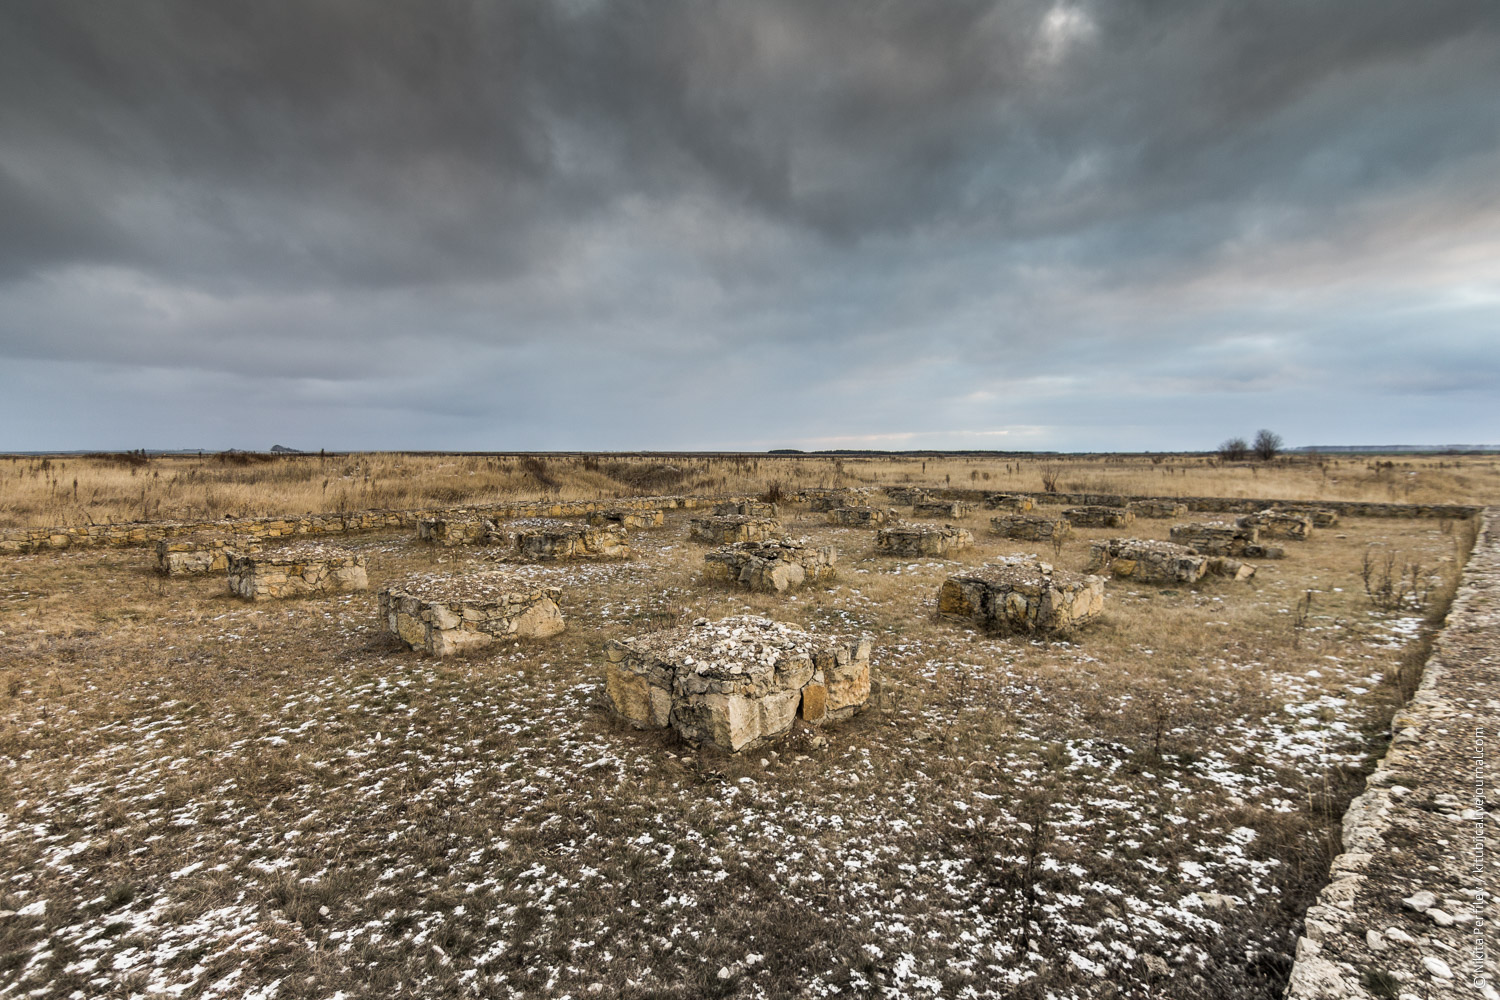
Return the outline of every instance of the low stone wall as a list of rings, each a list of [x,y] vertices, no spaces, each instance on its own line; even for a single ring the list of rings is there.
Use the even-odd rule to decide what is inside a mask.
[[[937,499],[919,501],[912,504],[914,517],[952,518],[960,518],[965,517],[972,513],[974,509],[972,504],[962,501],[954,501]]]
[[[1052,632],[1086,624],[1102,612],[1104,600],[1104,580],[1096,574],[1080,578],[1032,558],[989,563],[981,569],[951,576],[941,586],[938,596],[939,614],[970,621],[992,631],[1003,633]]]
[[[806,582],[822,582],[834,578],[837,552],[833,547],[813,547],[791,539],[733,543],[705,554],[707,574],[710,579],[747,588],[754,591],[779,593],[799,586]]]
[[[715,504],[713,508],[713,516],[720,517],[740,516],[770,519],[779,519],[780,513],[778,506],[774,503],[751,499],[736,499]]]
[[[747,749],[790,731],[797,716],[813,726],[849,717],[867,702],[870,689],[870,641],[809,632],[759,616],[736,616],[713,622],[703,618],[691,625],[606,643],[605,693],[614,712],[637,728],[672,728],[690,742],[708,743],[731,752]]]
[[[1120,508],[1097,505],[1090,505],[1063,510],[1063,516],[1075,527],[1102,528],[1123,528],[1134,522],[1136,516],[1127,510]]]
[[[343,549],[315,544],[304,544],[266,553],[230,556],[227,571],[229,591],[239,597],[255,601],[290,597],[360,591],[368,589],[365,555]]]
[[[658,509],[645,509],[643,510],[613,510],[593,512],[587,515],[586,523],[595,527],[609,527],[627,530],[643,530],[661,527],[664,523],[664,512]]]
[[[490,545],[495,544],[508,545],[513,543],[512,537],[500,529],[493,519],[474,517],[422,518],[418,523],[418,537],[420,541],[444,547],[451,547],[463,545]]]
[[[1284,550],[1279,547],[1266,545],[1260,542],[1258,529],[1252,525],[1231,524],[1223,522],[1194,522],[1170,527],[1171,541],[1187,546],[1207,555],[1247,558],[1275,559],[1284,557]]]
[[[1313,529],[1313,520],[1311,516],[1268,510],[1252,515],[1248,515],[1237,519],[1237,524],[1243,527],[1252,527],[1257,529],[1261,537],[1297,540],[1305,540],[1311,536]]]
[[[1107,573],[1118,578],[1131,578],[1145,582],[1192,584],[1202,578],[1207,571],[1208,558],[1185,546],[1171,542],[1137,539],[1113,539],[1094,543],[1091,548],[1087,573]]]
[[[583,525],[559,525],[521,530],[515,535],[515,551],[520,558],[532,561],[552,561],[568,559],[625,559],[632,556],[626,532],[621,528],[608,528]]]
[[[262,551],[262,545],[253,538],[243,537],[186,536],[182,538],[161,540],[156,545],[157,571],[166,576],[202,575],[226,572],[231,558],[235,554],[253,555]]]
[[[1331,880],[1307,913],[1286,995],[1289,1000],[1382,996],[1421,997],[1454,996],[1495,997],[1500,976],[1492,931],[1500,915],[1493,875],[1500,815],[1494,743],[1496,694],[1500,691],[1500,507],[1484,511],[1480,534],[1414,699],[1392,719],[1392,744],[1343,818],[1342,852],[1331,865]],[[1373,993],[1368,986],[1378,980],[1388,991]]]
[[[1186,504],[1175,500],[1156,500],[1137,500],[1129,501],[1126,505],[1126,510],[1138,518],[1159,519],[1170,519],[1188,515],[1188,508]]]
[[[832,524],[851,527],[878,527],[890,523],[894,518],[893,511],[867,506],[834,508],[828,512],[828,521]]]
[[[1338,512],[1328,508],[1316,506],[1288,506],[1274,508],[1284,513],[1304,515],[1311,518],[1314,526],[1318,528],[1325,528],[1337,526],[1340,520]]]
[[[826,512],[841,507],[866,505],[868,490],[860,489],[834,488],[832,489],[814,489],[799,491],[793,495],[793,501],[807,504],[810,512]]]
[[[693,518],[689,523],[689,538],[694,541],[712,544],[725,544],[750,541],[765,541],[779,536],[783,527],[779,520],[738,515]]]
[[[387,630],[411,648],[438,657],[479,649],[504,639],[548,637],[564,630],[565,624],[558,604],[561,592],[557,587],[539,587],[497,571],[456,577],[417,577],[389,586],[378,594],[379,615]]]
[[[908,557],[919,556],[943,556],[963,550],[971,546],[974,541],[971,531],[950,525],[897,525],[879,529],[876,534],[876,550],[879,554]]]
[[[924,487],[901,486],[886,487],[884,491],[891,503],[898,505],[912,505],[932,498],[934,494]]]
[[[1008,511],[1019,514],[1029,513],[1035,506],[1035,500],[1031,496],[1015,494],[992,494],[984,497],[983,506],[987,509]]]
[[[1054,537],[1065,538],[1073,535],[1073,526],[1068,520],[1034,515],[1015,514],[992,517],[990,523],[992,532],[1002,537],[1030,541],[1051,541]]]

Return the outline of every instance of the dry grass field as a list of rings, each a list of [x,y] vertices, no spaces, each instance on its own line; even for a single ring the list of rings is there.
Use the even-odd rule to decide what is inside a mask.
[[[1166,588],[1111,580],[1104,619],[1056,641],[987,636],[936,617],[935,592],[946,574],[1002,554],[1038,551],[986,533],[988,511],[964,520],[979,544],[953,561],[876,557],[869,530],[834,528],[794,508],[787,533],[840,547],[839,580],[789,597],[754,596],[702,582],[703,548],[686,541],[686,512],[633,537],[629,563],[514,565],[514,573],[561,586],[568,629],[556,637],[441,662],[404,650],[379,628],[373,590],[406,574],[494,568],[493,551],[425,547],[405,533],[345,538],[369,558],[371,593],[251,605],[229,598],[222,579],[159,579],[146,549],[42,553],[0,563],[0,997],[716,997],[1277,997],[1284,986],[1299,920],[1338,849],[1338,817],[1383,745],[1389,716],[1413,684],[1472,537],[1472,523],[1347,519],[1261,566],[1254,580]],[[663,459],[521,459],[342,456],[261,463],[53,461],[68,497],[47,496],[29,459],[0,465],[0,503],[11,523],[98,514],[168,516],[444,502],[534,492],[545,475],[563,496],[896,481],[922,474],[916,460],[684,459],[668,482]],[[603,640],[703,616],[761,612],[820,632],[869,633],[876,642],[873,702],[850,722],[733,757],[623,727],[601,708]],[[1252,473],[1203,465],[1065,461],[1064,482],[1131,491],[1475,500],[1495,481],[1491,459],[1414,459],[1388,470],[1344,457],[1323,472],[1302,463]],[[1359,573],[1370,546],[1434,581],[1425,607],[1372,608]],[[1037,490],[1038,462],[935,460],[927,479]],[[1142,521],[1126,531],[1084,530],[1048,559],[1081,570],[1093,537],[1165,537],[1170,521]]]

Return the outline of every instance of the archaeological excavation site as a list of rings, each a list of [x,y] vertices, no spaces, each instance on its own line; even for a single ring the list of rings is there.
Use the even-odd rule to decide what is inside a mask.
[[[918,459],[616,459],[617,487],[529,488],[515,469],[559,481],[589,460],[349,455],[266,460],[282,476],[403,479],[437,497],[461,481],[458,501],[301,510],[253,466],[206,460],[51,459],[46,475],[141,483],[181,509],[173,518],[75,517],[13,505],[0,535],[0,685],[4,768],[0,996],[333,996],[303,987],[340,981],[343,995],[567,996],[1362,997],[1386,981],[1420,997],[1460,981],[1465,943],[1496,914],[1450,852],[1496,804],[1473,799],[1463,763],[1492,683],[1500,519],[1480,504],[1342,497],[1290,464],[1270,497],[1202,461],[1170,492],[1139,488],[1168,474],[1145,464],[1128,491],[1042,489],[1036,461],[950,456],[925,475]],[[203,516],[179,486],[206,477],[245,482],[246,509]],[[19,485],[43,474],[38,459],[0,459],[0,475]],[[1500,482],[1488,458],[1467,475]],[[648,475],[675,489],[633,492]]]

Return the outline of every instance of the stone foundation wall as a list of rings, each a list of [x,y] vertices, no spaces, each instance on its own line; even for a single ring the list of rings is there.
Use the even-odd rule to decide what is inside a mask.
[[[627,559],[631,554],[626,531],[621,528],[594,527],[583,525],[560,525],[553,527],[532,528],[518,532],[515,537],[515,552],[521,558],[533,561],[552,561],[568,559]]]
[[[500,529],[492,518],[464,517],[445,518],[423,518],[418,523],[418,537],[420,541],[444,547],[470,545],[513,544],[511,536]]]
[[[227,571],[229,591],[237,596],[254,601],[290,597],[360,591],[368,589],[365,555],[314,543],[266,553],[230,556]]]
[[[806,582],[823,582],[834,578],[837,553],[833,547],[811,547],[799,541],[781,539],[776,540],[734,543],[706,554],[707,574],[710,579],[762,592],[780,592],[800,586]]]
[[[664,512],[658,509],[645,509],[643,510],[613,510],[592,512],[587,515],[586,523],[594,527],[618,528],[628,530],[643,530],[661,527],[664,523]]]
[[[689,538],[694,541],[712,544],[728,544],[738,542],[763,541],[778,537],[783,530],[780,520],[737,515],[691,519],[689,523]]]
[[[869,491],[862,489],[834,488],[836,489],[815,489],[799,491],[793,495],[794,501],[807,504],[811,512],[826,512],[840,507],[861,506],[866,504]]]
[[[1009,560],[986,565],[982,569],[948,577],[938,592],[939,614],[972,622],[992,631],[1006,633],[1052,632],[1086,624],[1102,612],[1104,600],[1104,580],[1096,574],[1080,578],[1053,568],[1049,564],[1036,560]]]
[[[1051,541],[1054,537],[1065,538],[1073,535],[1073,526],[1069,521],[1034,515],[1016,514],[991,518],[991,531],[1002,537],[1031,541]]]
[[[1312,516],[1268,510],[1256,514],[1238,518],[1236,523],[1242,527],[1257,528],[1261,537],[1297,540],[1307,540],[1313,531],[1313,521]]]
[[[987,509],[1008,511],[1019,514],[1029,513],[1035,506],[1035,501],[1033,497],[1025,495],[1009,494],[993,494],[986,496],[983,500],[983,506]]]
[[[913,505],[933,498],[933,494],[929,492],[927,488],[906,486],[894,487],[886,487],[884,491],[891,503],[898,505]]]
[[[1276,509],[1283,513],[1303,515],[1311,518],[1314,526],[1318,528],[1336,527],[1340,521],[1338,512],[1328,508],[1316,506],[1283,506]]]
[[[971,531],[950,525],[900,525],[879,529],[876,534],[876,551],[881,554],[907,557],[918,556],[945,556],[970,547],[974,540]]]
[[[672,728],[686,739],[736,753],[788,732],[798,716],[812,726],[849,717],[867,702],[870,689],[870,641],[808,632],[758,616],[735,616],[712,623],[703,618],[691,625],[606,643],[605,693],[613,712],[638,728]]]
[[[242,537],[220,537],[188,536],[175,539],[164,539],[156,544],[157,571],[166,576],[202,575],[226,572],[232,556],[237,554],[252,555],[263,551],[260,543],[252,538]]]
[[[828,512],[828,523],[842,526],[857,527],[878,527],[890,523],[894,518],[893,511],[867,506],[834,508]]]
[[[1282,558],[1285,551],[1278,547],[1266,545],[1259,540],[1259,531],[1255,526],[1213,522],[1194,522],[1170,527],[1171,541],[1187,546],[1207,555],[1270,559]]]
[[[1133,500],[1126,503],[1126,510],[1139,518],[1158,519],[1170,519],[1188,515],[1188,508],[1186,504],[1173,500]]]
[[[779,519],[780,513],[778,506],[774,503],[751,499],[738,499],[714,504],[713,515],[717,517],[740,516],[769,519]]]
[[[913,503],[913,517],[949,518],[960,518],[965,517],[972,513],[974,509],[972,504],[963,501],[937,500],[924,500]]]
[[[560,588],[538,587],[500,573],[482,573],[446,578],[422,577],[392,585],[378,593],[379,613],[387,630],[413,649],[438,657],[479,649],[503,639],[550,637],[566,627],[559,606]]]
[[[1193,584],[1207,573],[1208,558],[1185,546],[1170,542],[1136,539],[1112,539],[1094,543],[1091,548],[1087,573],[1108,573],[1117,578],[1130,578],[1145,582]]]
[[[1127,510],[1121,508],[1098,505],[1090,505],[1063,510],[1063,516],[1075,527],[1101,528],[1123,528],[1134,522],[1136,516]]]

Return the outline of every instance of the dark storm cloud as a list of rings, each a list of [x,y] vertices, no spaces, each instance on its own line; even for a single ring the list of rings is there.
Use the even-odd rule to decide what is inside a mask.
[[[1228,396],[1305,421],[1286,435],[1323,438],[1318,401],[1390,420],[1396,400],[1444,394],[1453,416],[1380,437],[1500,436],[1467,395],[1500,388],[1492,350],[1500,238],[1500,10],[1489,0],[1412,3],[702,2],[103,4],[38,1],[0,7],[0,336],[9,448],[83,443],[104,402],[131,417],[107,426],[159,440],[218,394],[265,401],[214,433],[267,436],[274,411],[336,445],[627,447],[855,440],[1001,447],[1211,445],[1219,426],[1173,427],[1173,410]],[[90,385],[77,428],[34,419],[38,402],[68,379]],[[724,406],[726,379],[745,402]]]

